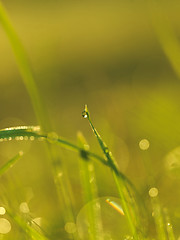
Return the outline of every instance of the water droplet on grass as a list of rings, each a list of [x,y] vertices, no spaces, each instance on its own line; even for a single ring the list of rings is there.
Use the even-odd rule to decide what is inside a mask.
[[[89,240],[91,236],[89,235],[92,234],[90,230],[92,226],[92,221],[88,216],[89,209],[90,210],[95,210],[95,219],[97,214],[99,211],[102,221],[102,229],[99,225],[100,230],[99,231],[102,231],[102,239],[111,239],[116,240],[123,239],[128,235],[129,237],[130,233],[130,232],[126,218],[126,216],[122,214],[123,211],[121,207],[121,202],[119,198],[111,197],[107,196],[109,197],[104,197],[96,199],[86,204],[80,211],[77,217],[77,229],[79,236],[81,240]],[[94,220],[95,226],[95,230],[98,234],[98,225],[96,221],[97,220]],[[122,212],[118,211],[117,208],[121,208]],[[112,202],[112,205],[107,202],[107,201]]]
[[[82,117],[84,118],[87,118],[88,117],[88,113],[84,110],[82,113]]]
[[[4,218],[0,218],[0,233],[2,234],[6,234],[10,232],[11,230],[11,226],[10,222],[6,219]]]

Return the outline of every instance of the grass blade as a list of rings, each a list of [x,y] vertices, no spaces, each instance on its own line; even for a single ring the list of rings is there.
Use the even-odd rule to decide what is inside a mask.
[[[21,150],[16,156],[11,159],[6,163],[2,166],[0,168],[0,176],[1,176],[11,168],[13,167],[18,160],[22,157],[23,153]]]
[[[1,1],[0,3],[0,21],[9,40],[19,69],[21,75],[26,88],[29,94],[38,122],[42,128],[44,132],[49,132],[50,130],[50,126],[48,117],[42,103],[34,78],[28,59],[22,44],[12,25],[7,13]],[[54,146],[52,146],[46,145],[46,150],[52,165],[52,171],[55,184],[58,192],[61,187],[57,187],[58,186],[58,182],[56,182],[56,175],[54,175],[59,170],[57,169],[56,168],[56,164],[53,163],[56,162],[56,159],[59,159],[57,152],[54,148]],[[61,196],[61,198],[68,196],[67,190],[64,186],[64,190],[62,193],[58,193],[58,196]],[[33,133],[32,133],[34,138],[38,135]],[[70,210],[73,217],[73,211],[72,213],[71,208],[69,208],[69,212]],[[68,199],[64,199],[64,203],[66,203]],[[61,199],[59,199],[60,203],[61,205]],[[60,182],[61,186],[63,185]]]
[[[29,224],[30,223],[26,221],[20,217],[21,216],[15,214],[11,211],[6,209],[7,211],[7,213],[12,219],[19,227],[30,239],[35,240],[48,240],[48,238],[37,231]]]
[[[62,138],[59,138],[56,134],[56,137],[52,139],[52,135],[50,138],[49,134],[41,134],[40,131],[40,127],[38,126],[20,126],[16,127],[13,127],[0,130],[0,142],[16,139],[14,140],[38,140],[45,141],[45,140],[51,143],[51,144],[55,144],[60,145],[60,146],[73,151],[81,153],[84,152],[87,156],[88,157],[93,158],[99,161],[103,164],[110,167],[108,161],[104,158],[88,150],[84,150],[84,148],[74,144]],[[118,173],[123,182],[130,186],[135,192],[137,191],[129,179],[122,173],[118,171],[117,173]]]
[[[13,27],[6,11],[1,1],[0,3],[0,22],[10,42],[19,70],[27,90],[31,99],[32,104],[37,118],[40,125],[42,126],[43,130],[49,130],[49,124],[47,120],[47,114],[45,114],[45,111],[42,104],[34,78],[29,62],[28,58],[26,54],[23,46],[18,36]]]
[[[133,220],[132,214],[127,203],[128,201],[124,194],[123,189],[127,190],[126,189],[126,187],[123,183],[121,178],[119,178],[119,171],[111,153],[106,144],[102,139],[100,135],[97,131],[92,123],[91,118],[90,120],[90,115],[88,110],[87,105],[85,105],[85,109],[82,114],[83,117],[88,119],[88,120],[93,131],[96,137],[103,152],[107,159],[108,164],[111,168],[113,172],[113,174],[118,190],[120,197],[122,201],[122,204],[124,212],[127,218],[127,220],[133,236],[134,236],[134,239],[138,239],[138,235],[136,229],[136,227]]]
[[[81,183],[83,191],[84,199],[85,204],[89,202],[90,203],[91,202],[96,199],[97,201],[98,197],[98,192],[95,175],[94,166],[92,162],[88,157],[86,150],[90,149],[89,148],[89,146],[86,141],[82,134],[79,131],[78,136],[78,140],[80,147],[85,150],[80,152],[81,160],[79,164],[80,166],[81,179]],[[89,236],[89,240],[99,240],[103,239],[103,230],[100,209],[95,209],[94,205],[90,204],[89,203],[87,212],[87,213],[89,221],[89,232],[88,230]]]

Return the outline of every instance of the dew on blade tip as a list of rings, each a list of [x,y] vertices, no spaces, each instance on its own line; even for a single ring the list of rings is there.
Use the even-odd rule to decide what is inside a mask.
[[[82,117],[84,118],[87,118],[88,117],[88,113],[84,110],[82,113]]]

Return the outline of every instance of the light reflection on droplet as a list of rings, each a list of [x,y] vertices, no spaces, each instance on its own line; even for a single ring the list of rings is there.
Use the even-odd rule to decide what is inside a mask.
[[[9,137],[8,140],[11,141],[12,139],[12,137]]]
[[[158,189],[154,187],[150,189],[149,192],[149,196],[153,198],[153,197],[157,197],[158,193]]]
[[[124,215],[124,211],[123,211],[122,207],[115,202],[108,198],[107,200],[106,198],[106,202],[111,206],[117,211],[121,214]]]
[[[21,141],[25,138],[22,136],[20,136],[19,139]]]
[[[16,135],[15,140],[19,141],[21,139],[19,138],[21,137],[17,136]]]
[[[95,228],[96,234],[98,235],[99,239],[111,239],[115,240],[124,239],[126,235],[127,236],[130,236],[130,231],[126,223],[126,217],[118,212],[115,208],[114,210],[111,205],[107,203],[106,199],[109,199],[120,207],[122,204],[119,198],[111,197],[107,196],[109,197],[102,197],[94,200],[86,204],[80,211],[77,217],[77,229],[79,236],[81,240],[89,240],[92,235],[91,236],[92,223],[89,216],[89,211],[94,211],[95,213],[95,217],[99,217],[96,219],[99,223],[99,218],[101,222],[102,220],[102,224],[96,225]]]
[[[11,230],[11,226],[10,222],[6,219],[4,218],[0,218],[0,233],[2,234],[6,234],[10,232]]]
[[[147,150],[149,148],[150,144],[148,140],[147,139],[143,139],[139,142],[139,146],[141,150]]]
[[[20,211],[23,213],[29,213],[29,207],[27,203],[28,202],[22,202],[19,207]]]
[[[77,231],[76,226],[76,224],[72,222],[68,222],[64,225],[66,226],[64,227],[66,232],[71,234],[76,232]]]
[[[89,117],[88,116],[87,112],[85,111],[82,112],[82,117],[85,118]]]
[[[0,215],[4,215],[6,213],[6,209],[4,207],[0,207]]]
[[[28,136],[24,136],[24,140],[27,141],[29,139]]]

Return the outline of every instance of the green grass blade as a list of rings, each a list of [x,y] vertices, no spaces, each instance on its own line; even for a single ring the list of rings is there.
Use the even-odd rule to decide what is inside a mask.
[[[126,217],[133,236],[134,236],[134,239],[138,239],[137,233],[136,231],[136,227],[133,221],[132,215],[128,206],[127,202],[128,202],[124,194],[123,189],[124,187],[126,190],[126,187],[121,180],[123,179],[119,178],[119,171],[115,162],[113,158],[112,154],[109,150],[106,144],[102,139],[100,135],[97,131],[92,123],[89,112],[87,106],[88,105],[85,105],[85,109],[82,114],[83,117],[88,119],[88,120],[93,131],[96,137],[103,152],[107,159],[107,161],[109,165],[113,171],[113,175],[117,186],[118,190],[122,203],[123,210],[125,214]]]
[[[6,163],[2,166],[0,168],[0,176],[1,176],[11,168],[13,167],[18,160],[22,157],[23,153],[21,150],[16,156],[11,159]]]
[[[55,138],[50,137],[49,134],[40,134],[41,130],[39,126],[20,126],[16,127],[13,127],[0,130],[0,142],[16,139],[14,140],[39,140],[43,141],[45,140],[51,143],[52,144],[56,144],[67,149],[77,152],[84,152],[88,157],[93,158],[99,161],[103,164],[107,166],[109,166],[109,165],[108,161],[104,158],[92,152],[77,145],[57,136],[57,134]],[[133,185],[130,181],[125,175],[120,172],[118,172],[119,175],[123,181],[127,184],[135,191],[136,191],[135,187]]]
[[[163,5],[164,1],[156,1],[152,0],[154,1],[148,1],[148,8],[154,29],[155,29],[156,34],[161,46],[169,61],[178,77],[180,78],[180,45],[179,40],[174,31],[168,18]]]
[[[79,163],[81,176],[81,183],[83,191],[84,198],[84,202],[85,204],[89,202],[89,203],[96,199],[97,202],[98,200],[98,191],[97,187],[95,174],[93,162],[89,159],[88,155],[86,152],[89,148],[89,146],[86,141],[82,134],[79,131],[78,136],[78,140],[80,147],[85,150],[80,152],[80,156],[81,158]],[[89,221],[89,240],[98,240],[103,239],[103,230],[101,216],[100,209],[95,208],[93,204],[89,204],[88,206],[87,213]]]
[[[26,221],[19,216],[14,213],[9,209],[7,210],[6,208],[7,213],[11,218],[17,225],[30,239],[35,240],[48,240],[48,238],[40,233],[29,224],[31,222]]]
[[[170,218],[168,213],[168,209],[164,208],[163,210],[165,218],[166,224],[166,229],[168,236],[168,240],[175,240],[175,238],[172,224],[171,223]]]
[[[160,205],[158,196],[151,196],[151,201],[153,212],[154,219],[156,228],[157,236],[159,240],[166,240],[167,238],[165,230],[165,226],[163,217],[162,212],[161,206]]]
[[[43,130],[47,130],[49,129],[49,125],[47,121],[47,116],[43,107],[43,105],[39,96],[38,90],[36,85],[35,82],[33,74],[26,54],[23,46],[18,36],[13,27],[6,11],[1,1],[0,3],[0,22],[10,42],[19,70],[25,85],[31,99],[32,104],[37,118],[40,125],[42,126]]]
[[[9,40],[19,69],[21,75],[26,88],[29,94],[38,122],[42,128],[43,132],[49,132],[50,130],[50,126],[49,122],[48,117],[44,108],[43,107],[42,101],[39,94],[34,78],[28,59],[22,44],[12,25],[7,13],[1,1],[0,3],[0,21]],[[46,150],[50,160],[51,160],[52,166],[52,173],[54,174],[58,171],[56,168],[56,164],[53,164],[55,163],[57,158],[59,159],[58,155],[53,146],[46,145]],[[63,194],[59,193],[58,192],[58,196],[64,197],[68,196],[68,192],[67,194],[68,189],[64,188]],[[34,137],[34,138],[38,135],[33,133],[31,133],[33,134],[31,138]],[[64,199],[64,203],[65,203],[69,200],[68,199]],[[57,187],[57,192],[62,188]],[[56,181],[56,175],[54,175],[54,181]],[[59,184],[57,183],[56,183],[56,187]],[[71,215],[73,215],[73,212],[71,212]],[[58,200],[61,202],[61,199]],[[71,210],[70,208],[69,211]]]

